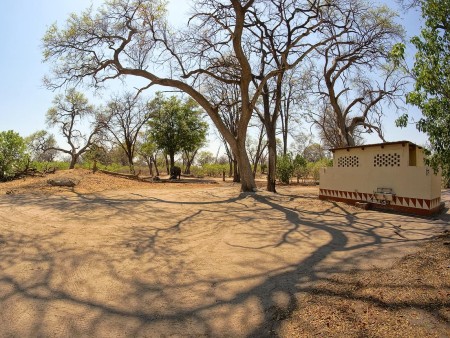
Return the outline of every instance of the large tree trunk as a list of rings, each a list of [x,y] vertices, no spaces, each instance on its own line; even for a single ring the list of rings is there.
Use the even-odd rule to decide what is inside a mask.
[[[256,174],[259,161],[264,150],[265,146],[262,145],[263,141],[264,131],[263,133],[264,127],[262,125],[258,139],[258,144],[256,152],[253,163],[252,162],[253,168],[253,176],[256,177]]]
[[[152,178],[153,176],[153,163],[151,158],[149,158],[147,162],[147,163],[149,170],[149,174]]]
[[[155,168],[156,174],[156,176],[160,176],[159,170],[158,168],[156,156],[152,158],[153,163]]]
[[[287,136],[288,136],[287,132],[283,132],[283,155],[286,156],[287,154],[287,142],[288,144]]]
[[[197,153],[198,151],[198,149],[193,152],[192,151],[192,156],[190,156],[189,152],[187,152],[185,153],[186,163],[185,172],[183,172],[187,175],[190,175],[190,169]]]
[[[186,166],[184,172],[185,175],[190,175],[191,162],[188,160],[186,164]]]
[[[240,182],[240,178],[238,162],[235,156],[234,155],[233,162],[233,182],[237,182],[236,183]]]
[[[354,138],[351,132],[352,131],[347,130],[346,133],[347,146],[350,146],[351,147],[356,145],[355,142]]]
[[[279,111],[279,101],[277,106],[274,110],[273,116],[271,116],[270,111],[270,103],[269,90],[267,84],[264,87],[263,99],[264,113],[264,118],[263,122],[266,130],[268,143],[268,161],[267,184],[267,191],[271,192],[276,193],[276,130],[276,121],[278,116],[275,111]],[[281,84],[277,88],[278,96],[281,97],[280,88]]]
[[[226,152],[228,158],[229,168],[229,177],[234,177],[233,172],[233,165],[234,161],[232,152],[231,151],[228,146],[228,145],[226,141],[224,141],[224,144]]]
[[[131,153],[127,153],[127,157],[128,161],[129,171],[131,174],[135,174],[134,164],[133,161],[133,157]]]
[[[174,159],[175,157],[175,153],[171,151],[170,153],[169,151],[170,163],[170,168],[174,167],[175,163]]]
[[[252,170],[248,156],[245,146],[245,139],[237,139],[237,147],[235,155],[239,169],[239,174],[241,186],[241,192],[252,192],[256,191],[256,185],[255,180],[253,176]]]
[[[71,161],[69,167],[69,169],[74,169],[76,163],[77,163],[79,155],[77,154],[72,154]]]
[[[267,191],[276,193],[276,136],[275,129],[269,122],[266,126],[267,135],[268,143],[268,162],[267,183]]]

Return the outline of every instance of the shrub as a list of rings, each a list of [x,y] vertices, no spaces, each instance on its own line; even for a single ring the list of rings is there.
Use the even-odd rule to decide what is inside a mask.
[[[4,180],[11,176],[13,176],[15,172],[22,170],[25,168],[28,162],[28,157],[25,152],[26,146],[24,139],[17,133],[11,130],[8,131],[0,132],[0,180]]]
[[[227,172],[227,170],[228,166],[225,164],[207,164],[203,165],[204,174],[207,176],[214,177],[220,177],[223,175],[223,171]]]
[[[322,159],[316,162],[310,162],[307,167],[309,171],[309,173],[315,181],[318,181],[320,178],[320,168],[333,166],[332,165],[332,160],[326,159]]]
[[[285,156],[280,156],[277,158],[277,162],[276,173],[278,179],[283,183],[288,184],[290,183],[290,179],[292,176],[294,172],[294,165],[290,156],[288,155],[283,155]]]
[[[307,165],[308,163],[306,159],[300,155],[298,154],[295,158],[293,162],[294,168],[294,173],[297,178],[297,183],[299,180],[299,178],[305,178],[307,177],[309,172],[308,171]]]

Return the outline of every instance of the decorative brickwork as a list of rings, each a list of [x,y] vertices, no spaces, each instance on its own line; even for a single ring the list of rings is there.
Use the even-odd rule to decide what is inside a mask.
[[[373,162],[373,166],[376,167],[389,167],[400,166],[400,155],[396,153],[392,153],[394,154],[378,154],[374,156]]]
[[[342,156],[338,158],[338,167],[359,167],[359,160],[358,156]]]
[[[435,198],[430,200],[426,199],[414,198],[398,196],[395,196],[391,202],[387,205],[382,204],[376,200],[374,193],[366,193],[342,191],[326,189],[320,189],[319,199],[327,199],[341,201],[353,204],[357,202],[368,202],[381,207],[384,208],[425,215],[432,214],[441,207],[441,198]]]

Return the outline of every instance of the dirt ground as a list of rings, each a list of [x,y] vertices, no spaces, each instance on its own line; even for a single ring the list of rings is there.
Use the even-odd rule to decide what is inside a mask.
[[[438,216],[426,218],[362,210],[344,204],[318,200],[318,187],[278,187],[279,194],[264,192],[241,194],[237,184],[218,181],[214,184],[185,183],[149,183],[133,181],[81,170],[59,172],[45,178],[37,177],[0,184],[0,337],[305,337],[450,337],[450,258],[449,213],[450,191],[442,191],[448,209]],[[74,188],[58,188],[47,186],[46,179],[69,176],[80,183]]]

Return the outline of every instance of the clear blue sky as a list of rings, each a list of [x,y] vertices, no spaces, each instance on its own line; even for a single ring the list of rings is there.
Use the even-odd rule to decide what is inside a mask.
[[[26,136],[40,129],[46,129],[45,122],[45,113],[50,106],[52,100],[56,93],[46,90],[42,85],[42,77],[48,73],[48,65],[41,62],[41,40],[49,25],[56,21],[62,24],[71,12],[79,12],[87,7],[92,3],[99,4],[102,0],[3,0],[0,15],[0,29],[2,33],[2,47],[0,53],[0,63],[2,71],[0,79],[0,131],[13,129],[22,136]],[[386,138],[390,141],[406,139],[421,144],[426,142],[426,135],[417,132],[413,126],[402,130],[394,127],[394,121],[397,116],[395,112],[385,119]],[[189,0],[170,0],[169,9],[171,22],[179,22],[189,7]],[[418,33],[420,26],[420,14],[413,12],[409,12],[402,21],[410,37]],[[411,109],[412,115],[417,118],[420,114],[417,110]],[[375,137],[367,142],[380,142]]]

